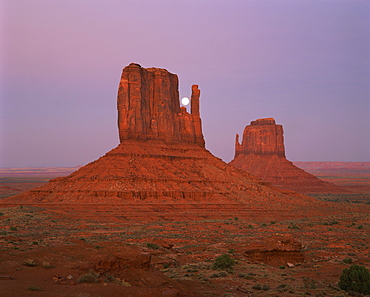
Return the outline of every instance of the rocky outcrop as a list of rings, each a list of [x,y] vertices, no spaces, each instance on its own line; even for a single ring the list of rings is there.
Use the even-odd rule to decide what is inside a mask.
[[[235,152],[235,157],[229,164],[235,167],[248,172],[256,176],[266,182],[283,189],[287,189],[303,193],[345,193],[349,191],[333,184],[323,181],[299,168],[285,158],[285,153],[283,131],[282,125],[277,125],[272,117],[265,119],[260,119],[251,122],[251,124],[245,127],[241,144],[239,142],[239,134],[236,135]]]
[[[239,137],[238,133],[236,136],[235,153],[235,157],[241,154],[248,155],[248,154],[263,155],[275,155],[281,157],[285,157],[285,153],[283,133],[283,129],[281,125],[276,125],[274,118],[267,118],[265,119],[259,119],[255,121],[252,121],[250,125],[245,127],[243,134],[242,144],[239,144]]]
[[[148,140],[153,139],[158,140],[162,140],[168,143],[178,142],[187,143],[195,143],[204,148],[205,143],[202,133],[199,106],[200,91],[197,85],[192,85],[191,108],[191,114],[186,111],[186,107],[180,107],[178,87],[178,77],[164,69],[154,68],[150,68],[146,69],[137,64],[133,63],[123,69],[119,86],[117,102],[118,112],[118,125],[120,142],[127,140]]]
[[[302,253],[303,246],[301,243],[290,237],[283,236],[278,234],[266,239],[259,242],[255,242],[249,243],[244,247],[245,251],[245,255],[249,262],[258,263],[264,263],[269,265],[278,267],[284,265],[294,265],[298,263],[303,263],[305,258],[303,252]]]

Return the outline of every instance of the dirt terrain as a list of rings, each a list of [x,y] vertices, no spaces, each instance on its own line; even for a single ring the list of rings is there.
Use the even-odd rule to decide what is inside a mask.
[[[294,164],[312,174],[313,174],[323,180],[328,181],[337,185],[342,186],[353,192],[366,194],[370,194],[370,162],[294,162]]]
[[[370,267],[369,251],[370,207],[367,201],[347,201],[338,196],[339,202],[321,201],[323,211],[317,213],[309,209],[300,213],[267,213],[257,209],[244,210],[227,207],[223,214],[219,205],[213,216],[200,212],[195,206],[173,205],[172,216],[164,217],[150,217],[148,212],[140,216],[130,216],[122,213],[118,205],[103,206],[85,205],[72,205],[61,207],[19,205],[0,209],[0,278],[1,296],[74,296],[78,297],[129,296],[334,296],[350,296],[337,286],[342,270],[354,263]],[[214,259],[223,254],[229,255],[237,262],[232,269],[221,270],[213,269]],[[161,207],[153,203],[150,208],[153,212]],[[33,177],[29,175],[21,178]]]

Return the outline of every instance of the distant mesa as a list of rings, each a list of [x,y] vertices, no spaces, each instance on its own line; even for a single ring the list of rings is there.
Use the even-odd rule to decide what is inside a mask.
[[[103,207],[121,218],[128,219],[141,217],[145,219],[179,219],[179,212],[184,220],[195,216],[205,218],[220,218],[226,216],[254,216],[269,215],[255,209],[272,209],[275,214],[294,217],[294,212],[288,212],[292,209],[312,207],[320,202],[314,199],[291,192],[281,191],[266,185],[256,178],[227,164],[206,150],[202,130],[200,114],[200,91],[197,85],[193,85],[190,101],[190,114],[185,107],[180,107],[178,87],[178,77],[164,69],[152,68],[146,69],[137,64],[131,64],[123,69],[119,86],[117,103],[118,111],[118,125],[120,144],[101,158],[82,167],[67,177],[53,179],[47,184],[24,193],[1,200],[1,204],[41,204],[60,209],[95,211]],[[268,121],[269,126],[274,131],[269,134],[267,139],[273,139],[278,145],[271,148],[279,157],[283,157],[284,151],[282,144],[282,130]],[[261,153],[267,154],[270,148],[259,146]],[[243,146],[238,151],[238,156],[244,156]],[[124,205],[124,209],[106,205]],[[87,203],[95,206],[86,208]],[[275,211],[282,208],[286,211]]]
[[[248,172],[265,181],[270,183],[275,186],[284,189],[288,189],[303,193],[344,193],[349,192],[344,189],[333,184],[323,181],[299,168],[286,159],[285,153],[283,131],[282,125],[277,125],[273,118],[265,118],[252,121],[249,125],[245,127],[241,144],[239,142],[239,134],[236,135],[235,148],[235,154],[234,158],[229,164],[235,167]]]

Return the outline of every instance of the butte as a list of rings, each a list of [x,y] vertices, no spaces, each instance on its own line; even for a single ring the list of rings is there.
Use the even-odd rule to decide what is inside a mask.
[[[248,173],[229,165],[213,155],[206,148],[201,126],[200,109],[200,91],[197,85],[192,86],[191,104],[190,113],[180,105],[178,86],[178,77],[164,69],[152,68],[143,68],[139,65],[133,63],[123,69],[119,86],[117,102],[118,114],[118,125],[120,144],[100,158],[84,166],[68,176],[57,178],[38,188],[1,200],[0,205],[7,206],[23,205],[42,206],[49,209],[56,209],[80,216],[84,215],[96,219],[107,217],[122,220],[140,219],[149,220],[187,220],[195,217],[204,219],[232,217],[236,216],[252,218],[274,217],[295,218],[301,209],[306,214],[309,208],[315,213],[319,200],[292,192],[283,191],[267,185]]]
[[[286,159],[282,124],[278,126],[273,118],[267,118],[254,121],[244,128],[242,143],[239,143],[239,135],[236,133],[235,150],[235,154],[234,158],[229,164],[235,167],[248,172],[266,182],[270,183],[276,187],[283,189],[287,189],[303,193],[347,193],[349,192],[345,189],[330,183],[323,181],[301,169]]]

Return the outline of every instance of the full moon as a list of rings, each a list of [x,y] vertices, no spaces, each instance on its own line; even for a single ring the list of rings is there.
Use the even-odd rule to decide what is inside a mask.
[[[183,97],[181,100],[182,105],[186,105],[185,106],[189,104],[190,102],[189,98],[187,97]]]

